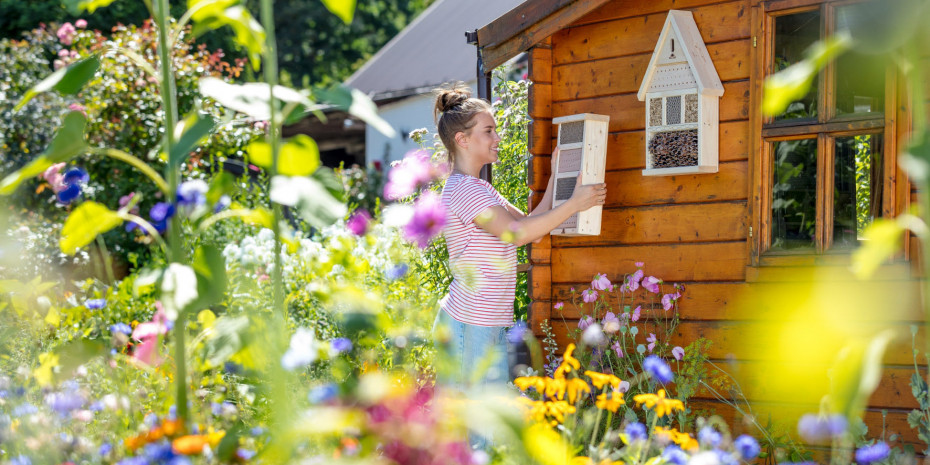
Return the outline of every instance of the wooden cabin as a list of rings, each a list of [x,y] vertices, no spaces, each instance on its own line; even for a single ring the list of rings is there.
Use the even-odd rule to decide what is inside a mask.
[[[571,288],[587,289],[595,273],[606,273],[614,281],[635,270],[634,262],[646,261],[647,273],[687,286],[679,307],[682,319],[675,337],[683,345],[702,336],[711,340],[710,359],[733,369],[760,362],[753,351],[737,343],[748,325],[763,325],[779,309],[735,304],[737,297],[746,291],[798,279],[800,266],[827,265],[854,282],[848,271],[851,251],[861,234],[848,167],[858,155],[868,163],[867,217],[893,217],[907,210],[916,197],[898,164],[898,153],[910,125],[908,101],[900,78],[890,66],[859,67],[860,56],[850,55],[830,65],[818,79],[814,90],[778,118],[763,117],[761,106],[764,77],[801,58],[806,47],[840,27],[848,2],[821,0],[530,0],[477,31],[480,70],[490,71],[520,51],[529,51],[530,113],[532,123],[529,131],[531,206],[540,201],[550,175],[550,155],[556,141],[552,119],[587,112],[609,116],[606,176],[608,195],[599,236],[552,236],[530,247],[530,324],[538,335],[541,322],[566,318],[570,325],[552,324],[563,348],[580,314],[569,304],[560,314],[552,305],[571,301]],[[645,176],[647,105],[636,97],[671,9],[691,14],[724,90],[719,100],[717,172]],[[898,433],[904,442],[924,447],[905,417],[917,405],[908,383],[913,371],[909,322],[921,321],[917,299],[913,299],[899,317],[899,336],[886,351],[883,377],[865,416],[872,437],[881,434],[884,409],[886,434]],[[880,291],[896,297],[917,290],[916,241],[910,238],[901,257],[883,267],[877,278],[892,287]],[[738,422],[731,409],[704,392],[695,406],[713,409]],[[742,386],[750,399],[765,401],[764,381],[758,386]],[[875,78],[864,85],[844,78],[853,72]],[[795,169],[792,180],[784,184],[785,169]],[[875,281],[853,285],[868,288]],[[923,330],[916,342],[923,345]]]

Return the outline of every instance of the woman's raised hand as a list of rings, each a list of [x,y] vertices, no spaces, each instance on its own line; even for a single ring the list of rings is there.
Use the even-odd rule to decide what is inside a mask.
[[[607,191],[605,183],[581,185],[581,177],[580,173],[576,180],[576,185],[572,196],[569,201],[575,204],[576,211],[583,211],[592,207],[605,204]]]

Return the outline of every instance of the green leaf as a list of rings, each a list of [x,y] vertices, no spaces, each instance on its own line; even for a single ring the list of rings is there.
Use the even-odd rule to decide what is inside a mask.
[[[219,249],[211,245],[202,245],[195,251],[193,261],[193,268],[197,277],[198,298],[187,306],[187,310],[196,310],[208,308],[222,301],[225,296],[227,282],[225,261]]]
[[[831,387],[829,399],[832,412],[846,416],[850,421],[860,418],[863,413],[868,399],[880,383],[882,368],[882,357],[887,346],[893,338],[894,333],[888,329],[865,341],[856,341],[843,348],[837,360],[829,370],[829,375]]]
[[[300,134],[290,139],[281,147],[278,159],[278,173],[287,176],[306,176],[315,172],[320,165],[319,150],[315,141],[308,136]],[[270,169],[272,164],[271,145],[265,142],[257,141],[249,144],[247,149],[249,154],[249,161],[263,168]]]
[[[28,90],[14,108],[14,111],[18,111],[27,103],[38,94],[51,90],[55,90],[63,94],[69,95],[76,94],[95,74],[101,63],[95,54],[86,58],[82,59],[56,71]]]
[[[180,166],[189,154],[199,145],[202,140],[213,132],[216,126],[216,121],[212,118],[208,116],[204,118],[197,114],[187,122],[186,128],[182,135],[169,154],[169,164],[174,167]]]
[[[208,191],[206,195],[207,203],[212,206],[216,204],[220,200],[222,196],[227,195],[235,191],[236,187],[236,182],[234,176],[230,173],[222,170],[218,175],[214,176],[210,183]]]
[[[359,90],[340,85],[324,90],[318,91],[317,94],[321,101],[332,105],[339,109],[346,111],[352,115],[362,120],[383,134],[387,137],[392,138],[396,136],[396,132],[393,127],[378,115],[377,107],[369,97]]]
[[[264,83],[229,84],[218,78],[209,77],[199,80],[200,91],[203,95],[214,99],[223,106],[260,120],[269,120],[270,114],[269,99],[270,95],[269,86]],[[274,96],[276,101],[288,103],[296,103],[309,107],[314,106],[313,102],[304,94],[296,90],[283,86],[274,86]],[[282,108],[280,103],[277,108]]]
[[[192,31],[194,36],[199,36],[204,33],[227,26],[233,29],[235,42],[241,46],[247,51],[254,70],[258,71],[265,38],[265,31],[261,25],[238,0],[188,0],[188,6],[189,10],[196,10],[190,18],[196,23]]]
[[[315,179],[304,177],[291,177],[278,175],[271,179],[270,200],[280,204],[296,208],[302,218],[312,226],[320,228],[330,225],[340,218],[344,217],[346,213],[346,206],[331,194],[323,184]]]
[[[239,317],[220,317],[209,329],[209,336],[204,343],[205,357],[208,367],[216,367],[221,365],[242,349],[248,344],[250,323],[248,317],[241,316]]]
[[[321,0],[327,9],[344,21],[345,25],[351,23],[353,18],[356,5],[356,0]]]
[[[86,121],[86,117],[80,111],[74,111],[67,114],[60,128],[43,154],[19,170],[5,177],[0,183],[0,195],[11,195],[19,185],[26,180],[42,174],[45,170],[54,164],[67,161],[83,153],[88,147],[83,137]]]
[[[839,34],[818,42],[811,46],[803,60],[766,78],[764,85],[762,110],[765,115],[772,116],[783,113],[790,104],[802,98],[807,94],[814,79],[820,71],[832,60],[844,52],[851,46],[852,40],[848,34]]]
[[[924,417],[923,413],[920,409],[915,409],[910,411],[907,417],[907,421],[909,425],[912,429],[919,428],[920,424]]]
[[[96,9],[108,6],[116,0],[63,0],[64,5],[72,15],[79,15],[84,12],[93,13]]]
[[[68,255],[73,255],[78,248],[85,246],[95,239],[97,235],[105,233],[121,224],[122,220],[117,213],[108,209],[103,205],[96,202],[88,201],[81,204],[71,212],[62,227],[60,245],[62,252]]]
[[[345,188],[340,177],[330,168],[326,167],[320,167],[310,176],[317,181],[335,198],[343,202],[345,201]]]

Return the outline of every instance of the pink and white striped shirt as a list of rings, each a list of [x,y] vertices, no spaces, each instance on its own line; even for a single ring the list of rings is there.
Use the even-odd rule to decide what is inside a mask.
[[[448,294],[440,302],[441,308],[457,321],[478,326],[511,326],[513,322],[513,309],[516,281],[516,245],[505,242],[476,225],[475,218],[493,206],[507,207],[511,204],[497,192],[488,182],[471,176],[454,173],[447,180],[442,193],[442,202],[446,210],[446,225],[444,231],[453,279]]]

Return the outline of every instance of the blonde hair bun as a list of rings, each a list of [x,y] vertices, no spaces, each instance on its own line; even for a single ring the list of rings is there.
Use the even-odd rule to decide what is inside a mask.
[[[455,136],[458,132],[469,133],[471,129],[476,123],[474,118],[478,113],[491,111],[491,106],[487,101],[471,97],[471,89],[463,83],[459,82],[448,86],[435,90],[436,98],[434,106],[434,117],[440,138],[446,149],[449,161],[453,164],[456,153]]]

